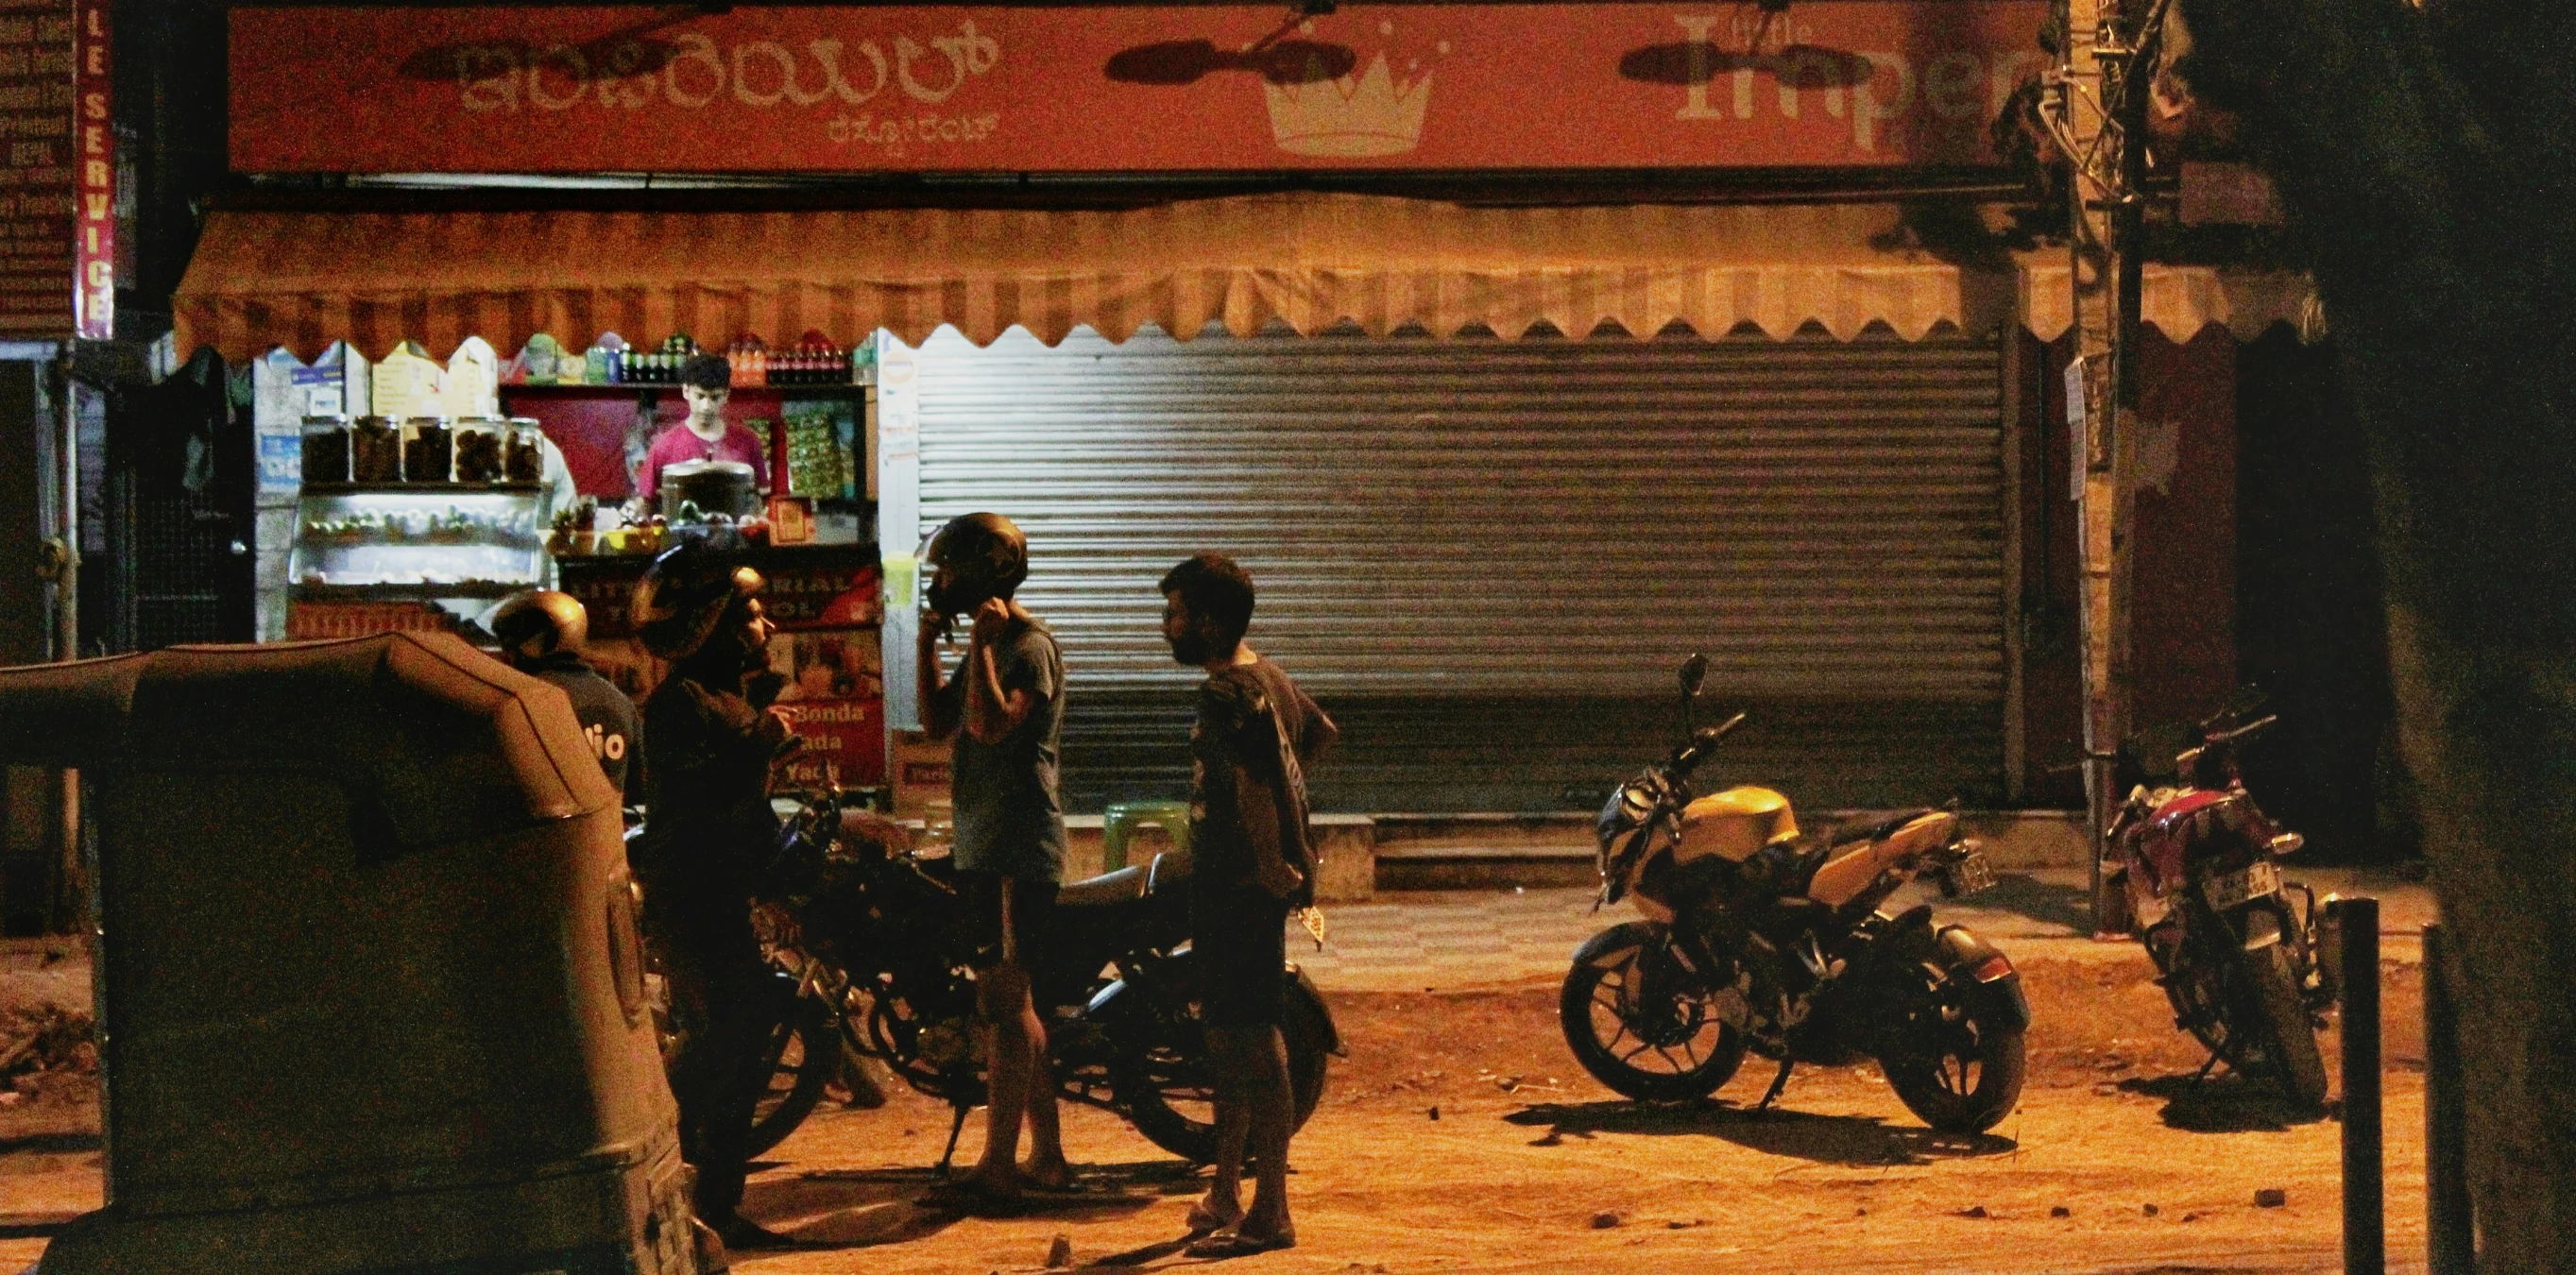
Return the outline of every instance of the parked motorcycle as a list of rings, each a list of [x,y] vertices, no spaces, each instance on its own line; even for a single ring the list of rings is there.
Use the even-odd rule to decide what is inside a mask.
[[[918,855],[883,822],[846,818],[838,795],[825,793],[789,821],[761,915],[773,960],[799,980],[801,1003],[829,1006],[850,1046],[885,1063],[912,1088],[951,1103],[955,1117],[942,1166],[952,1157],[966,1113],[986,1099],[981,1053],[974,1045],[973,929],[948,857]],[[1200,1015],[1185,888],[1191,865],[1187,851],[1062,887],[1046,948],[1048,967],[1032,971],[1032,991],[1047,1030],[1054,1074],[1063,1097],[1117,1112],[1160,1148],[1196,1163],[1214,1159],[1213,1085]],[[1321,1098],[1329,1055],[1342,1049],[1330,1012],[1310,979],[1294,965],[1283,1027],[1297,1125],[1301,1128]],[[781,1049],[774,1093],[797,1093],[784,1059],[815,1056],[816,1040],[796,1026],[781,1028],[795,1047]],[[812,1104],[783,1097],[766,1119],[800,1119]]]
[[[1934,926],[1928,904],[1891,916],[1877,910],[1897,889],[1927,872],[1938,872],[1946,894],[1966,894],[1994,883],[1978,844],[1958,834],[1955,813],[1925,809],[1860,814],[1818,831],[1799,832],[1787,797],[1766,788],[1736,787],[1694,799],[1691,777],[1745,714],[1698,729],[1694,709],[1708,661],[1694,654],[1680,670],[1686,742],[1612,794],[1597,823],[1603,905],[1629,897],[1645,918],[1604,930],[1577,949],[1560,997],[1560,1027],[1585,1070],[1615,1091],[1639,1100],[1691,1099],[1712,1093],[1734,1075],[1748,1049],[1780,1064],[1760,1106],[1775,1101],[1797,1062],[1833,1065],[1875,1056],[1901,1100],[1936,1130],[1981,1133],[2012,1111],[2023,1083],[2029,1009],[2011,960],[1961,926]]]
[[[2328,1081],[2316,1034],[2318,1015],[2335,1000],[2331,960],[2321,960],[2316,901],[2308,887],[2284,880],[2275,860],[2302,847],[2302,835],[2281,829],[2258,809],[2239,772],[2237,746],[2277,720],[2260,716],[2261,694],[2249,688],[2204,722],[2141,731],[2124,746],[2120,765],[2130,790],[2110,829],[2108,874],[2121,883],[2123,899],[2182,1027],[2203,1042],[2217,1062],[2276,1081],[2293,1104],[2312,1110],[2324,1102]]]
[[[777,1146],[816,1109],[832,1081],[845,1073],[839,989],[829,968],[803,959],[800,954],[763,943],[770,967],[756,991],[764,1002],[760,1013],[768,1022],[759,1073],[765,1078],[744,1152],[755,1157]],[[680,1037],[671,1013],[663,955],[650,935],[644,937],[645,983],[665,1068],[675,1059]],[[630,809],[625,837],[631,857],[642,834],[641,820]],[[641,911],[642,886],[630,882]]]

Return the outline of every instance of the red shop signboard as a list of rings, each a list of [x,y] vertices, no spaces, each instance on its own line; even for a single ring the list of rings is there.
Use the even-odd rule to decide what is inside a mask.
[[[1540,169],[1683,167],[1870,167],[1991,163],[1986,128],[2017,84],[2040,73],[2042,0],[1836,0],[1765,12],[1754,4],[1352,5],[1304,19],[1273,6],[736,8],[718,13],[650,8],[234,9],[231,18],[231,143],[234,168],[247,172],[1210,171],[1293,168]]]

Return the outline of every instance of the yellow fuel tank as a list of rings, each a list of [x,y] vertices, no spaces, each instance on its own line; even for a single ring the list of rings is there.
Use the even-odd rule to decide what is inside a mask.
[[[1677,862],[1711,855],[1736,863],[1747,859],[1771,842],[1796,836],[1798,831],[1789,799],[1776,790],[1752,786],[1739,786],[1698,798],[1687,805],[1682,813],[1680,839],[1676,854]]]

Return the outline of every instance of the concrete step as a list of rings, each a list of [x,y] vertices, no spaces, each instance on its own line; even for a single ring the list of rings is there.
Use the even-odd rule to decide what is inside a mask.
[[[1376,889],[1384,891],[1595,885],[1597,874],[1591,815],[1397,815],[1376,817]],[[2086,843],[2081,823],[2072,813],[2051,811],[1964,812],[1963,830],[1982,841],[1992,865],[2003,870],[2082,867]],[[1828,821],[1842,812],[1819,812],[1816,822]]]
[[[1315,840],[1324,853],[1325,870],[1318,884],[1328,902],[1362,902],[1380,891],[1562,887],[1595,885],[1593,814],[1581,812],[1509,813],[1453,813],[1319,814],[1313,817]],[[2084,866],[2086,848],[2080,817],[2072,811],[1967,811],[1962,818],[1966,832],[1983,840],[1993,865],[2003,870]],[[1067,880],[1077,880],[1102,871],[1104,864],[1100,815],[1068,815]],[[1142,862],[1163,843],[1159,831],[1146,830],[1129,854],[1130,862]],[[1811,817],[1822,822],[1839,812],[1824,811]]]
[[[1428,845],[1400,843],[1379,846],[1375,858],[1375,887],[1380,892],[1593,886],[1598,880],[1595,850],[1585,845]]]

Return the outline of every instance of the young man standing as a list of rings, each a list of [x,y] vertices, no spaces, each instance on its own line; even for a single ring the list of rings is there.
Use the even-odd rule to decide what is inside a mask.
[[[681,395],[688,413],[682,422],[661,431],[653,439],[635,476],[636,508],[648,511],[658,495],[663,467],[684,462],[712,460],[738,461],[752,467],[755,488],[765,492],[769,487],[766,444],[746,426],[726,420],[724,412],[731,395],[731,366],[722,356],[703,354],[689,357],[680,367]]]
[[[1008,518],[982,512],[951,519],[922,553],[930,588],[919,628],[918,693],[922,723],[933,738],[953,734],[954,859],[979,925],[978,1009],[989,1031],[987,1136],[978,1165],[931,1202],[960,1209],[1007,1208],[1029,1190],[1070,1186],[1044,1029],[1031,993],[1031,977],[1044,971],[1043,949],[1063,868],[1065,834],[1058,793],[1058,760],[1063,710],[1063,662],[1052,632],[1013,597],[1028,573],[1026,539]],[[972,616],[969,646],[954,678],[942,679],[938,645],[959,616]],[[1022,1122],[1030,1131],[1031,1154],[1025,1165],[1015,1161]]]
[[[1308,847],[1303,769],[1338,737],[1336,726],[1280,669],[1243,642],[1256,597],[1249,574],[1223,554],[1203,552],[1178,564],[1160,582],[1166,602],[1162,629],[1176,661],[1205,670],[1192,737],[1192,942],[1204,980],[1202,1007],[1217,1084],[1218,1157],[1212,1189],[1189,1212],[1192,1230],[1216,1232],[1189,1247],[1192,1257],[1227,1257],[1293,1247],[1296,1239],[1285,1196],[1286,1154],[1295,1118],[1281,1025],[1286,995],[1285,925],[1290,912],[1311,902],[1314,867]],[[1256,1162],[1256,1190],[1248,1210],[1239,1201],[1238,1184],[1248,1147]]]

